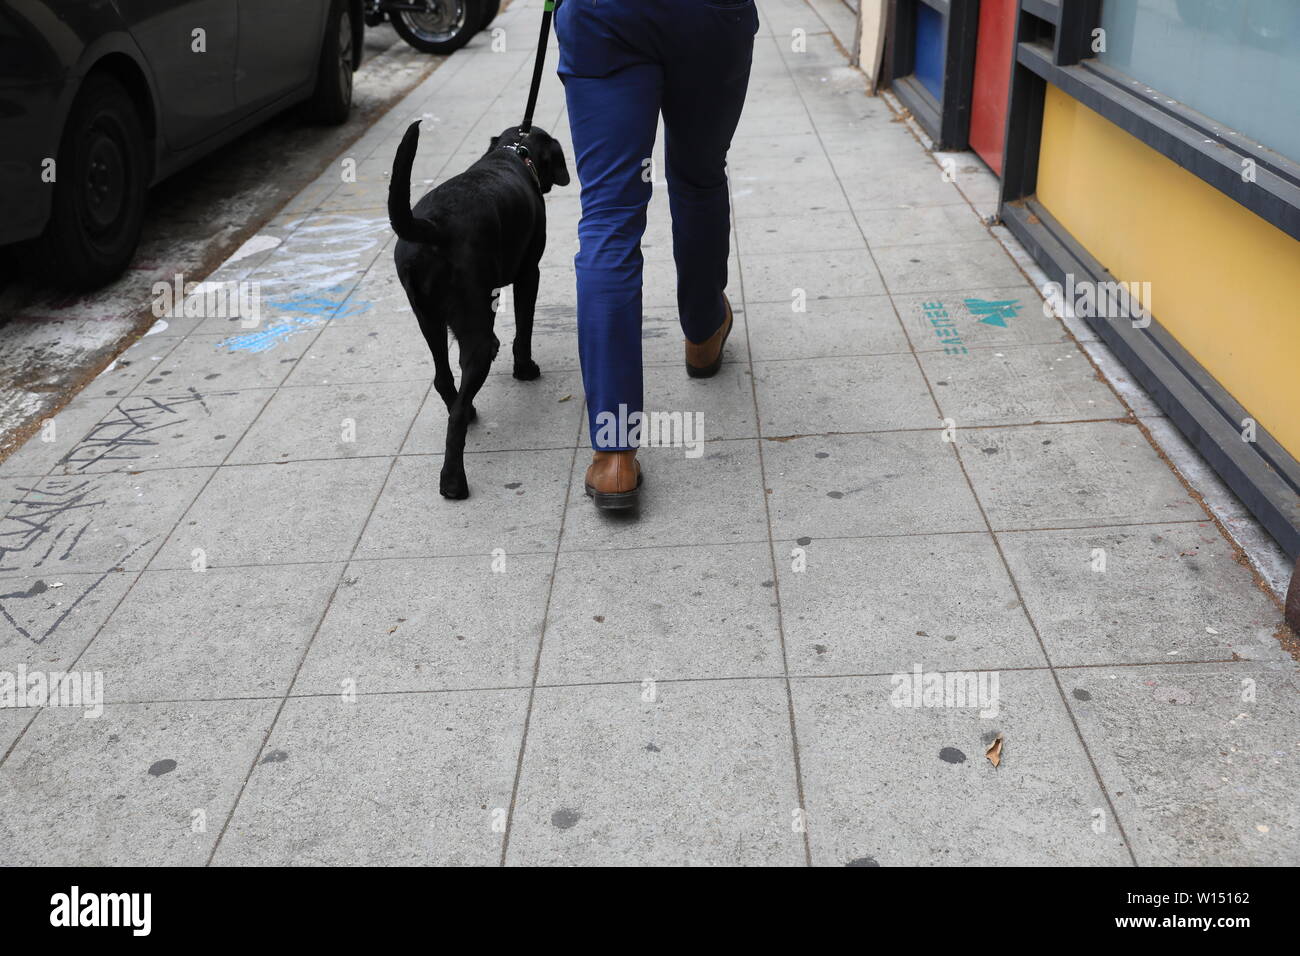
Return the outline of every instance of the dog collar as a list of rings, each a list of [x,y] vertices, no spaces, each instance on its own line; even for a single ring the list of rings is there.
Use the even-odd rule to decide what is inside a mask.
[[[540,178],[535,166],[528,154],[527,148],[516,144],[506,144],[498,148],[515,153],[523,163],[529,172],[539,192],[541,192]]]

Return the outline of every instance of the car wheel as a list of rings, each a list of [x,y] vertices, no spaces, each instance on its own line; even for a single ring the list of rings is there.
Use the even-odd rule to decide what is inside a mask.
[[[32,258],[39,271],[56,284],[82,290],[100,286],[118,276],[130,262],[140,238],[149,176],[149,158],[145,147],[146,139],[135,103],[117,80],[106,74],[90,74],[76,98],[63,131],[56,161],[50,220],[34,247]]]
[[[488,28],[500,11],[501,0],[485,0],[484,5],[484,9],[479,27],[480,32]]]
[[[350,114],[353,88],[353,47],[352,18],[347,0],[333,0],[320,55],[316,87],[309,104],[309,112],[315,121],[330,125],[344,124]]]

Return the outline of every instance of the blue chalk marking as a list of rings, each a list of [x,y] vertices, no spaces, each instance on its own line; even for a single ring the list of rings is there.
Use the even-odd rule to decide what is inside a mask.
[[[349,293],[340,285],[324,290],[324,294],[305,294],[267,303],[269,307],[290,314],[282,321],[264,328],[224,339],[216,347],[232,353],[241,352],[261,353],[270,350],[297,333],[319,327],[332,318],[342,318],[370,311],[371,302],[351,298]],[[338,293],[334,298],[327,293]]]

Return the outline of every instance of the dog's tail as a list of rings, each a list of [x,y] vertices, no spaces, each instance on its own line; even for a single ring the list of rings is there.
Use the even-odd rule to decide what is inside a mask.
[[[410,203],[410,180],[418,142],[419,120],[409,126],[396,152],[390,180],[388,207],[390,223],[394,231],[400,238],[413,242],[427,244],[436,244],[440,237],[440,231],[432,220],[414,217]]]

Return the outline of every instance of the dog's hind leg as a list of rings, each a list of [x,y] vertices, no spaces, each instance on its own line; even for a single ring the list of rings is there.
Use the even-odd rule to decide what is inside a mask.
[[[412,307],[417,316],[422,331],[430,348],[435,367],[434,388],[450,411],[457,397],[457,390],[449,359],[448,332],[446,325],[440,318],[436,318],[412,302]]]
[[[532,357],[532,338],[535,308],[540,280],[540,271],[536,262],[522,268],[513,285],[516,332],[512,348],[514,363],[513,374],[516,379],[528,381],[539,377],[542,372]]]
[[[440,477],[440,493],[445,497],[456,500],[467,498],[469,491],[464,469],[463,455],[468,426],[474,414],[473,399],[486,381],[490,367],[499,347],[498,339],[489,331],[486,337],[477,338],[472,342],[462,342],[460,355],[461,375],[460,388],[450,408],[445,455]]]

